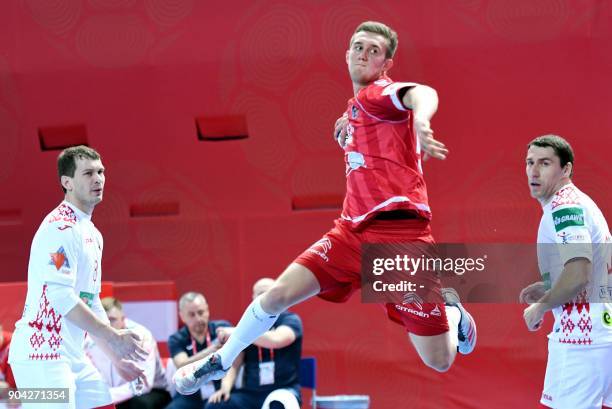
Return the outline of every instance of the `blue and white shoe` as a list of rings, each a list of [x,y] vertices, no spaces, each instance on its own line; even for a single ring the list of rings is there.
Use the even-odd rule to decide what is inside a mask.
[[[458,352],[465,355],[469,354],[475,349],[477,338],[477,330],[475,320],[467,310],[461,305],[458,293],[452,288],[442,288],[441,291],[445,301],[445,304],[449,306],[454,306],[458,308],[461,314],[461,317],[458,326]]]
[[[222,366],[220,358],[218,354],[211,354],[207,357],[179,368],[176,372],[173,379],[177,392],[184,395],[188,395],[196,393],[203,385],[213,380],[217,380],[223,378],[227,372]]]

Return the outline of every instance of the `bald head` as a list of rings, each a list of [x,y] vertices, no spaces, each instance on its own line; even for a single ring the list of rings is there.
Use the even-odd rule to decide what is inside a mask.
[[[255,283],[253,287],[253,298],[255,298],[265,292],[274,285],[275,282],[276,281],[270,278],[262,278]]]

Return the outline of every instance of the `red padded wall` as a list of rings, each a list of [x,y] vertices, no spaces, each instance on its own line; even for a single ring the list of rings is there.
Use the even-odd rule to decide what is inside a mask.
[[[250,297],[250,286],[257,277],[278,274],[305,246],[318,239],[340,212],[332,207],[344,193],[342,154],[331,138],[331,126],[352,93],[343,56],[353,27],[365,19],[383,20],[398,30],[400,42],[392,78],[424,82],[438,89],[442,102],[432,127],[452,151],[447,162],[427,162],[425,169],[434,215],[433,230],[439,242],[533,242],[539,216],[538,204],[529,198],[524,173],[525,143],[538,134],[556,132],[569,138],[577,154],[575,182],[595,200],[609,218],[612,209],[609,160],[611,131],[612,3],[599,1],[537,0],[377,1],[275,1],[113,0],[5,1],[0,18],[0,134],[3,163],[0,169],[0,250],[2,281],[25,281],[29,243],[42,217],[62,198],[54,168],[57,151],[41,151],[39,129],[84,125],[88,143],[99,150],[108,169],[105,199],[93,218],[105,237],[104,279],[119,281],[175,279],[178,291],[203,290],[210,302],[213,316],[236,321]],[[470,359],[460,359],[448,374],[437,375],[418,362],[401,329],[385,321],[377,306],[360,305],[358,297],[341,307],[316,300],[297,308],[306,325],[305,351],[320,358],[320,393],[366,393],[372,396],[374,408],[482,408],[535,407],[542,384],[546,341],[543,333],[529,334],[523,327],[520,306],[473,305],[480,327],[480,346]],[[233,118],[246,118],[247,138],[219,142],[199,140],[195,118]],[[325,209],[293,211],[295,204],[318,204]]]

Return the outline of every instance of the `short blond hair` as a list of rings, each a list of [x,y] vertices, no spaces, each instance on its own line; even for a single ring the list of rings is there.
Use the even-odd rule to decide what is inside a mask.
[[[387,40],[386,54],[386,58],[392,58],[394,55],[398,45],[398,37],[396,32],[388,26],[382,23],[374,21],[367,21],[360,24],[355,30],[351,38],[350,42],[350,46],[352,46],[355,35],[360,32],[368,32],[381,35]]]

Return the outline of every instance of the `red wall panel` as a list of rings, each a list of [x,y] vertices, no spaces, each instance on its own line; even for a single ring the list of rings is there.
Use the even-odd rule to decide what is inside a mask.
[[[252,281],[264,275],[275,276],[300,252],[328,229],[339,210],[293,211],[295,198],[335,198],[344,194],[342,154],[331,137],[331,126],[352,92],[343,57],[351,32],[358,23],[369,18],[387,22],[399,32],[400,42],[392,78],[424,82],[438,89],[442,102],[432,127],[452,151],[447,161],[424,164],[438,242],[533,242],[540,211],[528,194],[524,173],[525,145],[532,137],[553,131],[570,139],[576,151],[575,182],[595,200],[609,218],[612,209],[610,157],[612,122],[611,72],[612,6],[609,2],[553,0],[529,1],[483,0],[380,2],[358,1],[228,2],[59,0],[51,2],[7,1],[0,16],[0,133],[3,164],[0,169],[0,222],[0,252],[3,281],[25,281],[30,240],[43,216],[62,199],[54,169],[57,152],[41,152],[37,129],[84,123],[89,143],[101,152],[108,171],[106,197],[93,218],[105,236],[104,279],[119,281],[175,279],[179,293],[193,288],[206,293],[214,317],[237,320],[249,300]],[[531,334],[523,328],[520,306],[473,305],[481,327],[480,346],[472,357],[460,359],[448,374],[437,375],[420,364],[400,328],[386,321],[376,306],[361,305],[357,297],[341,307],[316,300],[297,308],[306,324],[306,351],[319,356],[321,393],[370,393],[375,408],[493,408],[535,406],[543,377],[546,341],[543,333]],[[198,141],[195,118],[245,116],[249,138],[222,142]],[[130,217],[130,208],[157,208],[178,203],[178,212],[167,216]]]

